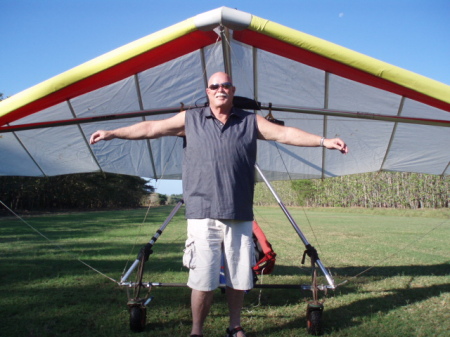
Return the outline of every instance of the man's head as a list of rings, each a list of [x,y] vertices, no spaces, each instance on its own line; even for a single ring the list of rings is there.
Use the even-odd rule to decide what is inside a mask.
[[[217,72],[211,76],[208,83],[208,87],[206,88],[206,92],[208,96],[210,107],[214,109],[216,108],[225,109],[231,109],[233,103],[233,99],[235,91],[236,90],[232,83],[231,77],[227,74],[223,72]]]

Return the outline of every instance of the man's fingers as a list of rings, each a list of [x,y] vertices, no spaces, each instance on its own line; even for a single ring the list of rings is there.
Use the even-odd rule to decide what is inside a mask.
[[[94,144],[101,140],[102,140],[101,133],[98,131],[91,135],[90,142],[90,144]]]
[[[346,144],[341,139],[337,138],[335,139],[333,139],[334,148],[339,150],[340,152],[344,154],[348,153],[348,148]]]

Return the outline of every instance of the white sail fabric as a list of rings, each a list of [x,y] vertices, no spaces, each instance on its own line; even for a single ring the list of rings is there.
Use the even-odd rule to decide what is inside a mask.
[[[89,137],[95,130],[117,128],[141,121],[168,118],[179,110],[202,105],[206,102],[205,89],[208,77],[218,71],[230,71],[238,95],[254,99],[262,103],[263,110],[255,112],[265,116],[269,114],[285,123],[328,138],[339,137],[345,140],[351,150],[347,156],[320,148],[301,148],[262,141],[258,142],[258,164],[270,180],[319,178],[377,171],[402,171],[449,175],[450,113],[450,87],[348,50],[311,37],[305,48],[301,39],[306,35],[278,25],[269,31],[271,25],[259,25],[262,20],[249,14],[223,7],[200,15],[105,55],[10,98],[0,103],[0,175],[29,176],[51,176],[64,174],[101,171],[159,179],[181,179],[182,139],[177,137],[136,141],[116,140],[89,145]],[[273,40],[294,49],[294,54],[287,51],[274,52]],[[257,34],[260,39],[253,44],[237,33]],[[180,46],[194,46],[184,54],[180,52]],[[372,65],[387,68],[385,72],[371,69]],[[128,118],[121,118],[128,113],[134,113]]]

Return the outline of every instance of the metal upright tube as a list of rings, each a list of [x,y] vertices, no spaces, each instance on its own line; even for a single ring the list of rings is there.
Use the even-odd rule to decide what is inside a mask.
[[[257,164],[255,164],[255,167],[258,172],[271,192],[275,198],[280,207],[294,228],[301,239],[305,246],[309,245],[308,241],[302,232],[289,212],[271,185],[267,178],[266,178]]]
[[[277,201],[277,202],[284,213],[306,247],[310,245],[308,241],[285,206],[271,185],[267,178],[266,178],[257,164],[254,165],[259,174],[262,178]],[[321,259],[316,259],[316,263],[326,278],[329,284],[333,289],[335,288],[334,281],[332,277],[326,269],[320,260]]]
[[[161,226],[159,230],[155,235],[150,242],[151,243],[153,244],[154,242],[161,233],[159,233],[159,231],[162,232],[167,226],[178,211],[183,204],[185,202],[182,200],[180,200],[173,209],[169,215]],[[156,236],[156,239],[155,238]]]
[[[138,265],[140,261],[139,259],[136,259],[128,270],[122,278],[121,281],[121,283],[125,282],[134,270]]]
[[[184,202],[183,200],[180,200],[173,209],[169,215],[161,226],[152,238],[150,239],[149,243],[152,247],[153,245],[175,215]],[[136,259],[128,270],[124,275],[121,280],[121,283],[126,282],[128,278],[137,266],[139,265],[140,259]]]

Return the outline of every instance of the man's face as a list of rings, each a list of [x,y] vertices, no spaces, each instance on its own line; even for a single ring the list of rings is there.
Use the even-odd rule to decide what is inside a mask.
[[[210,106],[214,108],[222,107],[232,107],[235,88],[232,84],[230,78],[225,74],[217,74],[212,76],[208,84],[206,91],[209,100]]]

